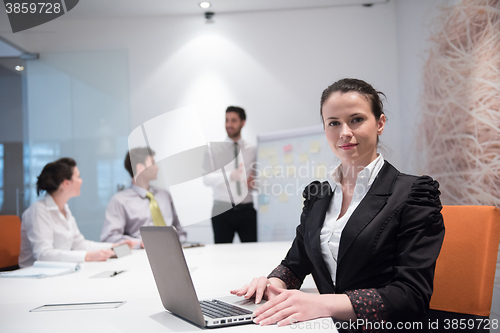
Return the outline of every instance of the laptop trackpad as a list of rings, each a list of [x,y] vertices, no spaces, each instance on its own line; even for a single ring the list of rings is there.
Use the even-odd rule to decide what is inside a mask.
[[[265,300],[261,301],[260,304],[254,304],[255,300],[253,299],[249,299],[249,300],[234,295],[230,295],[228,296],[220,297],[216,297],[215,299],[228,303],[236,305],[249,310],[252,311],[256,310],[258,307],[266,302]]]

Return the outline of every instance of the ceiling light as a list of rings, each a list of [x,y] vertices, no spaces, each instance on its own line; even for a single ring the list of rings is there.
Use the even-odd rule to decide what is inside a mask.
[[[24,67],[23,66],[19,66],[19,65],[15,67],[15,70],[20,72],[21,71],[25,70],[24,69]]]
[[[202,2],[198,5],[202,8],[205,9],[210,7],[212,5],[208,2]]]

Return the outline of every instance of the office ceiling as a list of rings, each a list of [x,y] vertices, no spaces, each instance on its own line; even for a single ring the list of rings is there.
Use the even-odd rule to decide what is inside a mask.
[[[208,11],[218,14],[243,13],[304,9],[313,8],[324,8],[342,6],[359,6],[365,4],[374,4],[387,2],[390,0],[210,0],[211,8],[203,9],[199,5],[203,0],[80,0],[76,6],[65,15],[57,19],[59,23],[68,22],[74,20],[98,20],[120,18],[157,17],[161,16],[202,15]],[[6,39],[12,33],[7,15],[0,4],[0,32]],[[45,30],[39,26],[20,33],[32,33]]]
[[[237,13],[245,13],[320,8],[325,8],[343,6],[360,6],[364,4],[375,4],[388,2],[390,0],[210,0],[211,8],[203,9],[199,5],[202,0],[80,0],[76,6],[65,15],[57,18],[59,29],[74,20],[98,20],[128,18],[161,17],[171,17],[187,15],[203,15],[208,11],[216,13],[214,19],[219,15]],[[13,56],[4,50],[10,47],[4,43],[22,47],[25,41],[23,37],[35,34],[51,32],[45,24],[14,34],[12,32],[7,15],[1,4],[0,6],[0,56]]]
[[[218,13],[250,12],[280,10],[343,6],[347,6],[387,2],[389,0],[216,0],[208,1],[213,5],[207,9],[200,8],[199,4],[203,0],[80,0],[77,6],[70,13],[72,18],[77,19],[108,18],[129,17],[160,16],[192,15],[201,14],[207,11]]]

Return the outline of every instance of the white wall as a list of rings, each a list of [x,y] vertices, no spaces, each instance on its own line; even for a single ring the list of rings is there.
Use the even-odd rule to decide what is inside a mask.
[[[395,1],[368,7],[358,5],[318,9],[226,14],[216,14],[212,24],[207,24],[202,16],[162,17],[83,21],[71,19],[71,12],[57,20],[49,22],[39,28],[8,35],[12,42],[32,52],[75,52],[75,56],[80,52],[111,50],[127,50],[129,63],[130,114],[123,117],[129,118],[131,130],[148,120],[163,113],[191,104],[197,105],[207,141],[215,141],[224,137],[224,109],[231,104],[240,105],[246,109],[248,117],[243,136],[254,143],[258,134],[311,126],[319,123],[319,101],[321,93],[328,85],[343,77],[355,77],[364,79],[386,94],[388,99],[386,106],[389,122],[382,138],[387,151],[384,155],[397,167],[402,166],[398,72],[398,39]]]
[[[322,91],[329,84],[342,77],[360,77],[370,82],[389,96],[387,105],[390,121],[383,139],[393,152],[390,159],[398,167],[401,163],[398,123],[399,119],[398,58],[396,16],[396,3],[392,1],[370,7],[354,6],[275,12],[216,14],[213,24],[206,24],[204,18],[198,16],[162,17],[142,19],[123,19],[100,21],[71,21],[71,11],[63,18],[42,25],[43,34],[29,31],[8,36],[11,40],[32,52],[60,52],[111,49],[127,49],[129,54],[131,118],[131,129],[152,117],[188,104],[196,104],[200,111],[208,141],[224,136],[223,118],[225,106],[235,103],[246,108],[249,118],[243,135],[254,142],[257,134],[314,125],[319,122],[319,98]]]
[[[151,28],[150,23],[135,33],[144,37],[135,39],[130,54],[131,67],[132,113],[132,127],[158,114],[191,103],[197,104],[206,130],[207,139],[214,140],[224,135],[223,120],[225,107],[231,103],[245,107],[249,113],[245,135],[253,141],[258,133],[315,125],[319,122],[319,98],[322,90],[339,78],[349,76],[365,78],[387,93],[393,106],[398,105],[397,74],[397,53],[394,4],[366,8],[361,6],[314,10],[224,15],[216,16],[214,24],[205,24],[201,18],[196,17]],[[398,132],[389,130],[387,136],[388,142],[399,142],[390,138]],[[397,125],[397,110],[393,107],[393,117]],[[179,24],[186,25],[185,29],[178,29]],[[393,150],[400,150],[395,144]]]

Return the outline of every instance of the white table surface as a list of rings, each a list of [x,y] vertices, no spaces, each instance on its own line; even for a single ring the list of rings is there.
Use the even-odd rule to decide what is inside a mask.
[[[18,332],[104,332],[108,333],[121,332],[127,333],[150,332],[195,332],[201,329],[171,314],[163,308],[146,255],[145,250],[134,250],[131,255],[118,259],[111,259],[106,262],[83,263],[80,271],[66,275],[41,279],[13,278],[0,278],[0,333]],[[199,299],[216,298],[229,301],[250,303],[230,294],[229,290],[240,287],[256,276],[266,275],[279,264],[290,246],[290,242],[259,243],[208,245],[204,247],[184,249],[185,255]],[[92,302],[101,301],[127,301],[119,308],[93,310],[74,310],[43,312],[29,312],[30,310],[45,304]],[[215,330],[223,332],[262,332],[273,331],[290,332],[291,327],[240,325]],[[331,319],[325,318],[295,326],[292,330],[313,331],[321,330],[335,332]],[[127,271],[111,278],[90,278],[102,271]],[[317,292],[314,282],[308,276],[301,289],[307,292]]]

